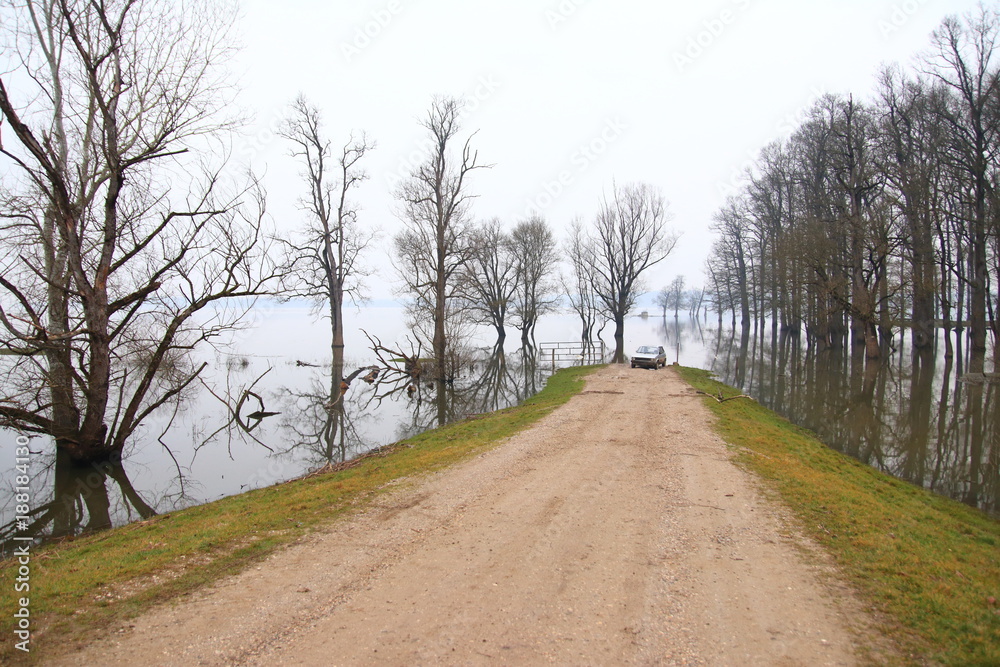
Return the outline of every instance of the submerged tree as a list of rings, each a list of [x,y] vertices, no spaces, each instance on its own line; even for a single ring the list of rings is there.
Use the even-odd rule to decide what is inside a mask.
[[[350,192],[368,177],[358,164],[375,145],[364,136],[350,139],[338,155],[334,155],[331,141],[323,135],[321,112],[300,95],[293,104],[292,115],[280,130],[281,135],[294,144],[292,155],[304,163],[303,177],[308,188],[308,195],[299,199],[308,219],[299,241],[287,244],[290,252],[288,274],[293,283],[289,294],[313,299],[330,320],[332,365],[331,382],[331,398],[338,390],[343,379],[344,349],[343,306],[346,298],[357,293],[356,279],[362,274],[358,262],[360,256],[373,239],[373,233],[360,228],[357,223],[358,210],[350,202]]]
[[[8,66],[14,73],[0,80],[0,112],[7,126],[1,151],[8,166],[0,184],[0,345],[4,386],[0,401],[0,426],[54,437],[57,449],[77,462],[115,459],[146,417],[193,384],[207,364],[190,360],[189,351],[233,329],[251,306],[253,297],[269,291],[276,273],[267,259],[264,195],[255,182],[227,191],[223,166],[208,164],[235,123],[226,113],[232,92],[227,74],[213,65],[231,56],[230,28],[236,8],[220,2],[155,3],[134,1],[29,0],[9,9],[2,29],[17,48]],[[13,96],[4,85],[16,77],[19,91]]]
[[[947,160],[953,167],[956,179],[967,193],[960,216],[968,220],[963,229],[968,255],[969,270],[962,277],[968,286],[971,343],[974,350],[984,352],[987,346],[987,317],[990,283],[988,257],[991,225],[995,225],[997,160],[1000,155],[1000,124],[997,119],[1000,94],[1000,67],[994,57],[1000,36],[1000,12],[980,5],[978,12],[961,18],[948,17],[932,35],[932,51],[929,57],[930,75],[950,92],[933,107],[948,129]]]
[[[455,145],[459,138],[462,103],[455,98],[435,98],[422,125],[430,135],[431,148],[424,162],[415,167],[396,194],[403,207],[402,216],[405,229],[394,238],[396,268],[404,284],[404,293],[413,299],[411,310],[419,320],[416,325],[429,324],[431,351],[437,363],[437,377],[444,380],[450,372],[446,367],[449,356],[448,317],[456,311],[454,302],[460,294],[458,277],[471,255],[469,208],[473,195],[469,188],[469,177],[472,171],[488,166],[478,163],[478,155],[471,147],[471,136],[467,138],[456,156]]]
[[[505,325],[510,307],[515,295],[518,265],[509,235],[505,232],[499,219],[493,218],[471,232],[470,256],[460,279],[463,298],[474,321],[494,327],[501,344],[506,336]]]
[[[604,315],[601,304],[592,286],[596,283],[595,268],[591,260],[589,238],[581,220],[577,219],[571,223],[570,234],[565,243],[565,254],[571,268],[571,276],[562,278],[563,290],[567,297],[573,311],[579,316],[581,323],[581,342],[584,356],[588,358],[594,354],[594,330],[598,320]]]
[[[510,234],[510,241],[516,264],[515,297],[513,304],[513,312],[521,332],[522,343],[527,344],[532,339],[535,326],[541,316],[553,310],[557,302],[555,283],[551,280],[559,258],[554,237],[547,223],[541,217],[533,217],[518,223]]]
[[[910,268],[912,337],[914,348],[926,350],[933,348],[939,276],[934,241],[936,216],[940,209],[943,126],[930,110],[939,103],[933,101],[937,94],[923,82],[907,77],[897,68],[886,68],[881,75],[879,112],[882,128],[882,160],[888,185],[888,196],[900,214],[902,230],[901,239],[906,262]]]
[[[783,332],[804,322],[809,342],[822,348],[843,346],[848,340],[874,360],[893,348],[893,329],[911,325],[914,348],[929,352],[935,347],[937,326],[943,329],[946,358],[956,353],[952,332],[969,334],[972,349],[981,354],[996,335],[996,276],[1000,275],[998,169],[1000,154],[1000,69],[995,56],[1000,34],[1000,13],[982,5],[966,16],[946,18],[935,32],[919,72],[909,75],[899,67],[885,68],[880,78],[878,96],[872,104],[857,103],[852,96],[823,95],[788,141],[766,147],[747,174],[745,188],[718,213],[720,239],[713,257],[714,300],[756,315],[759,325],[769,316],[773,327],[780,321]]]
[[[707,263],[718,305],[723,303],[733,314],[734,326],[737,310],[740,314],[740,327],[748,336],[751,325],[751,309],[750,302],[751,286],[749,280],[747,226],[745,222],[747,215],[742,201],[734,197],[728,197],[726,206],[714,215],[713,229],[718,235]]]
[[[669,288],[669,298],[668,307],[672,307],[674,312],[674,318],[678,319],[680,309],[684,306],[685,288],[685,277],[678,274],[670,284]]]

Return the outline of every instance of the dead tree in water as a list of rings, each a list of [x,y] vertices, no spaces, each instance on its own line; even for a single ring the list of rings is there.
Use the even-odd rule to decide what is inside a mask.
[[[471,146],[471,136],[466,139],[459,152],[454,150],[459,138],[462,102],[453,98],[435,98],[423,124],[431,138],[431,148],[425,160],[417,165],[395,194],[403,208],[404,230],[394,238],[394,259],[397,270],[405,282],[405,291],[414,300],[413,315],[429,325],[431,349],[437,364],[436,379],[444,380],[448,375],[449,341],[447,320],[455,313],[450,306],[459,295],[457,280],[471,254],[469,209],[473,196],[469,189],[470,172],[487,166],[478,163],[478,156]]]
[[[303,177],[309,193],[300,199],[300,206],[308,218],[297,242],[287,242],[289,289],[287,297],[305,297],[313,300],[320,313],[324,310],[330,321],[332,369],[330,394],[333,401],[343,378],[344,350],[343,309],[345,298],[356,296],[358,278],[366,274],[360,265],[359,259],[373,239],[373,234],[357,225],[358,210],[350,201],[351,192],[368,177],[358,164],[375,145],[363,133],[360,138],[351,137],[337,156],[329,139],[324,135],[321,112],[300,95],[293,104],[291,117],[280,129],[279,134],[293,144],[291,155],[304,163]]]
[[[370,334],[363,330],[362,331],[371,343],[371,349],[375,354],[378,360],[382,379],[394,379],[407,378],[415,382],[420,380],[425,371],[420,356],[420,348],[418,343],[416,351],[412,349],[409,354],[385,346],[378,337]]]

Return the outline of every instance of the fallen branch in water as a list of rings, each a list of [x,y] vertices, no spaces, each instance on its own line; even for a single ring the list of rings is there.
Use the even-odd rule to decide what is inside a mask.
[[[752,397],[742,394],[729,397],[724,397],[721,391],[717,395],[706,392],[697,389],[696,393],[712,397],[720,403],[739,398],[743,398],[752,399]]]

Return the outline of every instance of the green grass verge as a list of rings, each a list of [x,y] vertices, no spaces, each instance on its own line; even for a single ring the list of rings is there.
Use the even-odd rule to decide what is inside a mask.
[[[823,445],[813,433],[797,427],[751,400],[740,399],[721,403],[705,398],[717,418],[720,435],[738,450],[738,461],[764,479],[796,514],[807,532],[826,548],[857,589],[888,621],[884,630],[903,648],[903,660],[913,664],[1000,665],[1000,612],[994,598],[1000,598],[1000,522],[975,509],[924,490],[881,473]],[[695,388],[713,394],[733,395],[740,393],[710,379],[708,371],[680,367],[680,375]]]
[[[35,549],[31,554],[30,593],[14,592],[18,563],[12,559],[0,562],[0,635],[0,665],[14,661],[41,662],[47,653],[71,650],[160,602],[170,600],[249,566],[304,534],[373,499],[393,481],[446,467],[490,448],[542,418],[583,389],[583,378],[597,367],[562,369],[549,379],[544,390],[521,405],[456,423],[410,438],[362,460],[348,469],[264,488],[126,526]],[[19,597],[30,597],[31,653],[27,655],[15,649],[15,609]]]

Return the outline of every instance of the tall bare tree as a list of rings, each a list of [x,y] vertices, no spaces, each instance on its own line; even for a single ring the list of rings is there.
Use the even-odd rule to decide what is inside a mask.
[[[675,319],[678,319],[680,309],[684,306],[685,286],[685,276],[679,275],[674,278],[669,287],[669,302],[668,307],[673,307]]]
[[[1000,32],[1000,12],[981,4],[977,11],[961,18],[949,16],[932,35],[932,50],[927,58],[929,74],[952,92],[935,110],[950,128],[951,146],[949,157],[968,185],[971,193],[968,238],[970,271],[966,278],[970,294],[969,308],[971,343],[973,349],[982,352],[987,348],[987,307],[989,284],[988,253],[990,204],[995,195],[994,179],[997,159],[1000,155],[1000,125],[997,108],[1000,91],[1000,70],[994,57]]]
[[[2,29],[16,48],[11,76],[0,79],[0,112],[7,126],[1,153],[8,167],[0,185],[0,346],[9,354],[0,357],[5,380],[0,401],[0,425],[53,437],[59,450],[78,462],[114,459],[150,413],[182,394],[207,365],[190,359],[188,352],[237,326],[255,296],[268,292],[275,274],[267,258],[263,191],[254,183],[226,193],[223,166],[210,166],[207,157],[218,153],[236,120],[225,113],[233,91],[226,73],[213,65],[231,56],[230,28],[236,8],[223,2],[154,3],[137,0],[29,0],[10,5]],[[5,87],[8,78],[19,82],[16,95]]]
[[[912,338],[914,347],[919,350],[930,350],[935,342],[936,299],[940,284],[935,245],[935,223],[941,210],[942,166],[942,153],[946,148],[944,126],[932,111],[943,102],[935,100],[945,91],[922,80],[909,77],[898,67],[886,67],[880,77],[880,102],[877,110],[881,117],[883,144],[883,166],[889,186],[888,194],[902,219],[903,232],[902,237],[912,285]]]
[[[601,303],[593,289],[596,283],[595,268],[591,260],[591,247],[588,233],[580,219],[575,219],[570,226],[570,233],[565,242],[565,254],[571,269],[570,277],[564,276],[561,281],[572,310],[581,318],[581,342],[584,356],[588,357],[594,354],[594,330],[598,320],[602,316]]]
[[[875,145],[879,139],[873,116],[867,108],[854,102],[853,96],[843,100],[835,100],[835,114],[831,128],[833,137],[831,159],[838,227],[846,242],[843,271],[849,278],[849,297],[843,300],[844,310],[850,314],[854,343],[864,346],[868,358],[878,358],[880,354],[878,323],[880,307],[880,289],[885,283],[888,257],[895,248],[896,239],[880,205],[885,179],[875,158]]]
[[[709,261],[719,303],[725,303],[732,309],[734,322],[736,311],[739,310],[741,328],[748,336],[751,325],[751,289],[747,259],[749,255],[747,212],[744,203],[740,198],[732,196],[727,199],[726,205],[714,215],[713,230],[718,234]]]
[[[477,323],[486,324],[494,328],[501,345],[506,336],[505,323],[517,286],[517,270],[518,266],[510,238],[499,219],[495,218],[484,223],[471,233],[471,255],[461,278],[461,290],[470,312]]]
[[[467,138],[456,153],[455,147],[461,130],[462,101],[454,98],[436,97],[421,126],[430,134],[430,150],[424,162],[416,166],[395,195],[403,206],[402,216],[405,228],[394,240],[396,267],[404,283],[404,292],[414,299],[413,307],[418,316],[429,320],[432,352],[437,363],[437,377],[445,380],[447,373],[448,346],[447,323],[451,302],[459,295],[456,277],[470,258],[471,248],[469,236],[469,205],[474,196],[470,191],[469,177],[474,170],[489,167],[478,162],[478,153],[471,148],[472,135]]]
[[[556,285],[552,278],[559,258],[553,233],[545,221],[539,217],[532,217],[518,223],[511,232],[510,241],[516,262],[515,298],[513,305],[513,312],[521,332],[522,343],[528,344],[531,340],[539,318],[554,309],[557,302]]]
[[[605,199],[595,219],[588,243],[587,258],[595,268],[592,278],[592,288],[615,325],[615,349],[613,363],[624,363],[624,319],[643,291],[641,277],[646,270],[665,259],[676,245],[677,236],[666,227],[671,217],[663,196],[652,186],[643,183],[623,186],[615,186],[610,199]]]
[[[308,219],[299,242],[289,242],[289,277],[293,280],[290,294],[313,299],[319,308],[325,310],[330,322],[332,363],[331,395],[338,391],[343,378],[344,350],[343,306],[346,298],[357,294],[357,280],[364,275],[358,259],[374,238],[373,231],[362,229],[357,223],[358,211],[350,199],[351,192],[368,177],[358,164],[375,145],[363,133],[358,139],[352,136],[336,156],[331,142],[323,133],[321,112],[300,95],[293,103],[291,116],[280,130],[281,135],[293,144],[292,155],[304,164],[303,178],[308,188],[308,195],[300,198],[300,205]]]

